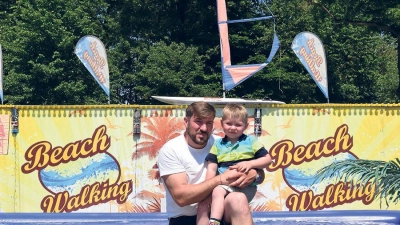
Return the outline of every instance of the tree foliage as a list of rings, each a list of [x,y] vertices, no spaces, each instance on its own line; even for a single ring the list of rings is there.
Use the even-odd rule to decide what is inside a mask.
[[[353,0],[347,1],[341,0],[337,1],[325,0],[307,0],[307,1],[323,10],[336,24],[350,26],[366,27],[368,31],[372,32],[382,39],[387,41],[385,44],[397,50],[397,76],[396,81],[397,86],[396,95],[400,98],[400,46],[399,48],[400,40],[400,5],[398,1],[394,0],[383,1],[377,0],[365,0],[361,1]],[[383,76],[388,75],[378,73],[377,76]],[[388,36],[394,38],[388,40]]]
[[[154,95],[222,97],[219,41],[215,0],[173,1],[139,0],[96,0],[92,1],[56,0],[3,1],[0,5],[0,43],[3,47],[4,69],[4,96],[6,104],[107,104],[107,97],[73,52],[78,39],[86,35],[95,35],[105,44],[109,64],[111,103],[121,103],[126,96],[121,90],[128,90],[131,96],[128,102],[139,104],[161,104],[150,97]],[[395,94],[399,84],[398,47],[400,7],[395,0],[384,1],[368,0],[359,1],[301,0],[281,1],[227,0],[228,19],[239,19],[274,14],[276,23],[272,20],[229,25],[232,60],[233,64],[261,63],[267,59],[272,43],[274,28],[281,42],[280,49],[270,64],[254,76],[227,93],[228,97],[270,98],[290,103],[318,103],[327,101],[291,49],[292,40],[300,32],[309,31],[318,35],[324,44],[327,59],[330,103],[375,103],[398,102],[399,98]]]
[[[194,47],[187,47],[183,44],[174,43],[167,45],[163,42],[159,42],[154,45],[149,47],[149,49],[143,49],[140,54],[138,60],[142,66],[141,71],[136,74],[135,82],[135,91],[140,97],[143,103],[150,103],[151,101],[150,97],[153,95],[170,96],[200,96],[215,95],[215,89],[209,88],[216,85],[205,86],[207,76],[203,71],[203,67],[204,63],[202,57],[197,53],[197,49]]]
[[[12,8],[7,29],[2,37],[4,41],[4,95],[7,102],[15,104],[64,104],[91,103],[100,102],[101,90],[92,84],[94,79],[87,75],[85,69],[73,53],[74,47],[79,38],[87,34],[96,34],[101,37],[103,32],[101,15],[103,8],[107,6],[103,2],[91,1],[81,5],[79,1],[52,1],[39,0],[35,1],[18,1]]]

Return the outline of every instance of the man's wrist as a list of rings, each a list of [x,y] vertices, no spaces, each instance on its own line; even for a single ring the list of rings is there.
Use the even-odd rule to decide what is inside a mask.
[[[253,183],[261,184],[263,181],[263,177],[261,173],[262,173],[262,170],[258,169],[254,169],[256,173],[256,175],[254,179]]]
[[[258,172],[258,170],[254,181],[255,182],[259,184],[261,184],[261,176]]]

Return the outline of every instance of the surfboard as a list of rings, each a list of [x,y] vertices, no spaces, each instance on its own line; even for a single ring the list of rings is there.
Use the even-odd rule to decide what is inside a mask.
[[[175,105],[190,105],[191,103],[199,101],[203,101],[213,105],[225,105],[230,103],[241,104],[247,104],[251,105],[256,104],[285,104],[284,102],[272,100],[256,99],[233,98],[229,98],[207,97],[180,97],[158,96],[152,96],[152,98],[165,103]]]

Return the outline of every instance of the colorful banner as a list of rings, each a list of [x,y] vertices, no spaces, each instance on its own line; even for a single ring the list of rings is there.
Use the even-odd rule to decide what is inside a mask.
[[[3,92],[3,63],[2,48],[0,44],[0,95],[1,103],[3,104],[4,99]]]
[[[109,73],[108,64],[106,52],[105,48],[102,42],[95,36],[88,35],[81,38],[76,45],[75,49],[75,53],[87,69],[105,92],[110,99],[110,94]]]
[[[301,32],[295,37],[292,43],[292,48],[295,53],[318,86],[328,100],[329,103],[327,72],[327,65],[324,48],[322,43],[320,39],[314,34],[309,32]]]
[[[8,152],[0,156],[0,212],[137,212],[165,212],[165,190],[161,182],[156,161],[161,146],[169,140],[181,134],[185,129],[184,121],[185,107],[179,106],[128,106],[108,105],[100,106],[17,106],[19,114],[19,133],[8,136]],[[318,105],[301,105],[257,106],[257,110],[248,106],[249,124],[246,134],[254,136],[254,126],[259,125],[258,139],[269,151],[274,162],[265,169],[266,176],[250,206],[253,211],[377,210],[381,209],[400,210],[400,204],[388,201],[389,205],[374,198],[375,188],[372,182],[365,185],[350,185],[351,180],[340,180],[328,177],[316,181],[315,176],[317,171],[330,165],[347,160],[380,160],[388,162],[400,157],[400,143],[399,132],[400,128],[399,105],[348,105],[320,104]],[[220,121],[223,107],[217,107],[217,117],[214,122],[214,135],[223,135]],[[9,109],[0,111],[4,119],[9,118]],[[132,124],[137,124],[141,128],[134,131]],[[363,173],[359,173],[359,180],[363,180]],[[386,172],[399,173],[395,169]],[[262,115],[258,121],[258,111]],[[375,168],[366,169],[375,172]],[[4,128],[4,133],[10,131]]]

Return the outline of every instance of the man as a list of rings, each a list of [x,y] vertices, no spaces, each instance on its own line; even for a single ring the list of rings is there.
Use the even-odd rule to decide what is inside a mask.
[[[167,142],[161,149],[158,158],[158,166],[166,191],[166,195],[167,211],[169,219],[169,225],[196,225],[196,219],[197,203],[211,195],[213,188],[218,185],[222,184],[240,187],[245,187],[252,183],[256,178],[257,172],[253,169],[246,174],[237,171],[235,167],[225,172],[210,179],[205,180],[206,169],[205,164],[205,158],[208,154],[215,140],[212,135],[214,118],[216,113],[215,108],[210,104],[203,102],[196,102],[187,107],[184,122],[187,130],[181,135]],[[228,195],[224,202],[225,208],[224,217],[224,221],[233,225],[253,225],[253,222],[249,206],[245,195]]]

